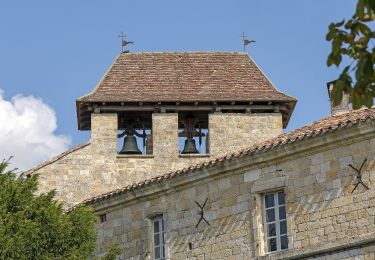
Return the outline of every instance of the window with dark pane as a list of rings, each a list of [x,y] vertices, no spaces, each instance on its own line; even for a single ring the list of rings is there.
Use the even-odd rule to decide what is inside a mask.
[[[159,215],[152,220],[153,224],[153,239],[154,259],[156,260],[160,260],[165,259],[164,231],[164,227],[163,216]]]
[[[265,231],[267,251],[270,252],[274,252],[287,249],[288,248],[287,225],[285,205],[285,194],[282,190],[278,192],[275,192],[264,195],[264,211]]]
[[[102,223],[106,222],[107,218],[106,220],[106,214],[103,214],[99,216],[100,220],[101,224]]]

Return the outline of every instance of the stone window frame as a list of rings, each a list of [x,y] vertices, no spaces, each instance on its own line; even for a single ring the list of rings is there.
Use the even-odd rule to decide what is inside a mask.
[[[166,215],[161,212],[157,212],[149,215],[146,218],[146,225],[147,239],[146,243],[147,247],[146,251],[144,254],[145,259],[155,259],[154,254],[154,239],[153,224],[155,219],[162,218],[164,227],[164,234],[163,232],[164,238],[164,257],[158,259],[163,260],[170,259],[169,256],[168,244],[166,241],[166,225],[165,216]]]
[[[163,215],[157,215],[159,216],[155,216],[152,220],[152,231],[153,237],[152,241],[153,247],[153,258],[156,260],[161,260],[165,259],[165,239],[164,232],[165,232]],[[159,242],[157,244],[155,239],[156,237]],[[159,257],[155,257],[158,252]],[[156,231],[155,229],[156,225],[158,230]]]
[[[271,192],[265,193],[262,195],[263,213],[262,211],[263,217],[264,234],[265,242],[264,240],[266,254],[271,254],[288,250],[288,246],[287,244],[287,248],[281,248],[281,237],[285,235],[288,240],[288,231],[286,226],[286,234],[280,234],[280,222],[284,220],[286,224],[287,222],[287,217],[285,213],[285,219],[280,219],[280,211],[279,211],[281,207],[284,207],[284,211],[286,211],[285,191],[283,190],[277,190]],[[276,239],[276,250],[271,251],[268,247],[268,241],[270,238],[267,231],[268,229],[268,225],[274,224],[275,226],[275,236],[271,237]],[[266,196],[268,195],[273,195],[273,201],[274,205],[275,206],[266,208]],[[274,216],[275,220],[273,221],[268,221],[268,223],[266,217],[267,215],[267,210],[271,210],[269,209],[274,209]],[[284,195],[284,203],[280,205],[279,198],[279,193],[281,193],[281,191]]]
[[[252,226],[254,246],[253,247],[256,256],[275,255],[273,254],[283,253],[292,249],[291,245],[293,245],[293,231],[291,227],[293,226],[293,218],[288,215],[287,208],[288,204],[287,200],[288,194],[286,185],[286,176],[281,176],[283,177],[279,177],[268,179],[256,180],[252,182],[251,189],[251,193],[253,196],[252,219]],[[263,196],[266,194],[280,191],[284,191],[285,195],[286,221],[287,220],[288,249],[283,250],[281,251],[267,252],[266,247],[266,242],[264,220],[264,207]]]

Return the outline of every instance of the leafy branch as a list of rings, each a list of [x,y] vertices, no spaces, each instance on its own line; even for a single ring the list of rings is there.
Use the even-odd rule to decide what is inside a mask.
[[[55,199],[55,190],[47,193],[38,194],[38,177],[36,174],[26,179],[23,175],[19,175],[13,170],[7,170],[10,159],[0,161],[0,259],[34,260],[41,259],[65,260],[86,259],[93,259],[93,254],[96,246],[97,236],[95,225],[97,218],[92,208],[84,206],[77,207],[72,211],[66,214],[62,204]],[[102,260],[114,260],[121,252],[120,247],[116,246],[109,250],[105,256],[101,258],[95,258]]]
[[[375,56],[375,49],[372,41],[375,37],[375,33],[371,28],[375,19],[375,0],[359,0],[357,4],[355,14],[347,21],[344,20],[337,23],[331,23],[329,26],[329,31],[326,36],[326,40],[331,42],[332,46],[332,50],[327,59],[327,66],[336,65],[338,68],[345,56],[352,62],[345,67],[336,81],[331,95],[336,106],[341,102],[344,92],[350,95],[354,110],[364,106],[371,107],[373,104],[373,99],[375,95],[375,74],[374,70]]]

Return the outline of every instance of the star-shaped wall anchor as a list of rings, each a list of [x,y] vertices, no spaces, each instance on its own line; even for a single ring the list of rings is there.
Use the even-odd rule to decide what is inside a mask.
[[[352,193],[356,190],[359,185],[360,184],[368,190],[369,190],[369,187],[365,184],[363,183],[362,178],[362,174],[361,172],[364,165],[367,161],[367,159],[366,157],[359,169],[355,168],[353,165],[349,164],[349,168],[350,167],[356,172],[356,176],[357,182],[355,185],[355,186],[352,191]]]
[[[202,220],[203,220],[209,225],[210,225],[208,221],[205,219],[204,214],[204,208],[208,199],[207,197],[203,205],[201,206],[196,200],[195,202],[198,206],[200,208],[199,212],[200,216],[200,218],[196,226],[197,229],[199,225]]]

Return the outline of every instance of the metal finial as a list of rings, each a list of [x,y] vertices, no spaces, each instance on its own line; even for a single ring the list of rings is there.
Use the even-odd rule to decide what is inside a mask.
[[[257,41],[252,40],[248,40],[247,37],[244,32],[243,32],[241,36],[239,36],[243,38],[243,51],[246,52],[246,46],[250,44],[250,43],[254,43]]]
[[[122,31],[120,35],[117,36],[121,38],[121,50],[122,52],[129,52],[125,50],[126,51],[124,51],[124,47],[128,45],[129,44],[134,44],[134,42],[132,41],[127,41],[125,38],[126,36],[124,32]]]

